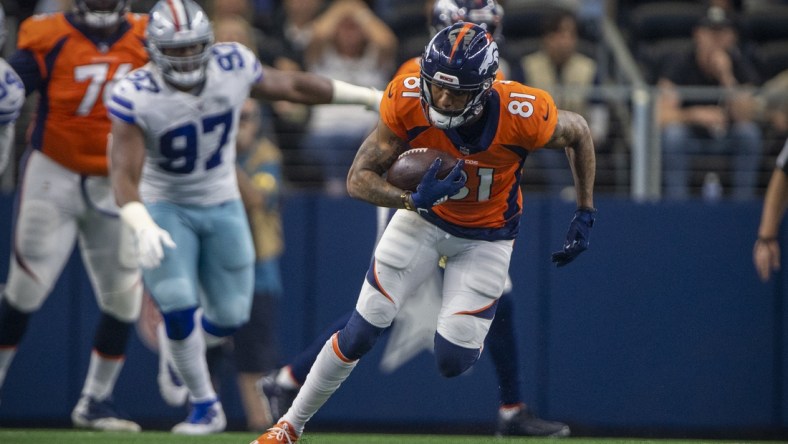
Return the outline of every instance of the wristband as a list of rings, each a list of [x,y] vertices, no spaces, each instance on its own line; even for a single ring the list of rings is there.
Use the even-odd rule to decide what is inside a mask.
[[[778,238],[774,237],[765,237],[759,236],[756,241],[758,243],[767,243],[776,242]]]
[[[403,203],[405,209],[409,211],[415,211],[415,207],[412,203],[411,196],[412,193],[409,191],[405,191],[400,196]]]

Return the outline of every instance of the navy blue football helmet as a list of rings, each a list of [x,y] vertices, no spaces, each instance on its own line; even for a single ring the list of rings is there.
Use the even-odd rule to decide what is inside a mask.
[[[432,35],[453,24],[462,21],[474,23],[486,29],[493,37],[496,41],[500,41],[502,34],[502,24],[504,11],[501,5],[494,0],[436,0],[433,6],[430,23],[430,30]]]
[[[427,45],[421,60],[421,102],[426,117],[432,125],[442,129],[454,128],[460,126],[481,113],[490,93],[499,66],[499,57],[497,44],[483,27],[467,22],[459,22],[438,32]],[[464,109],[457,112],[448,113],[435,107],[430,86],[435,85],[448,89],[470,93]]]

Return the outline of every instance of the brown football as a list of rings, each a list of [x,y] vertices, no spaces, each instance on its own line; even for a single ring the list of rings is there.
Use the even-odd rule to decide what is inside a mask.
[[[393,185],[404,190],[415,192],[424,175],[436,158],[441,158],[442,162],[437,174],[437,178],[445,178],[456,164],[458,159],[450,154],[436,149],[428,148],[413,148],[401,154],[389,169],[386,175],[387,181]]]

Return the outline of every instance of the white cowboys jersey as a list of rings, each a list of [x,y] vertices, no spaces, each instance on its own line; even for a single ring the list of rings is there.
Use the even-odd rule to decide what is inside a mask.
[[[207,66],[205,84],[199,96],[183,92],[168,86],[152,62],[130,73],[117,83],[107,104],[111,116],[142,128],[145,135],[146,157],[140,188],[143,201],[150,202],[164,200],[178,204],[213,205],[240,197],[235,172],[235,148],[240,109],[253,84],[260,80],[263,72],[260,63],[249,49],[237,43],[218,43],[210,48],[212,56]]]
[[[18,118],[21,109],[25,101],[25,91],[23,83],[16,73],[5,60],[0,59],[0,125],[5,125],[13,122]]]
[[[13,123],[18,118],[21,109],[25,101],[25,91],[23,83],[16,73],[5,60],[0,59],[0,174],[4,171],[7,164],[11,156],[11,150],[14,137]]]

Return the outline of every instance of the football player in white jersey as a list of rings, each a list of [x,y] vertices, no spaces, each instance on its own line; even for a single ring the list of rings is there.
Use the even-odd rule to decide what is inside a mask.
[[[0,174],[2,174],[6,167],[12,154],[12,147],[14,140],[14,123],[19,115],[25,100],[25,92],[23,83],[16,73],[4,59],[0,58]],[[5,14],[2,6],[0,3],[0,48],[2,48],[6,37],[5,18]],[[0,375],[0,384],[2,384],[3,375]]]
[[[174,368],[189,391],[191,411],[187,419],[173,428],[174,433],[205,434],[223,431],[227,423],[219,400],[211,384],[204,355],[205,347],[228,336],[248,320],[252,297],[253,275],[253,244],[237,184],[235,168],[235,143],[241,106],[249,93],[270,100],[287,100],[304,104],[335,103],[361,104],[378,109],[381,92],[306,73],[284,72],[262,66],[250,50],[237,43],[213,44],[213,34],[207,14],[192,0],[161,0],[152,8],[146,36],[151,62],[130,73],[115,86],[108,105],[113,122],[110,155],[110,174],[121,217],[134,235],[136,251],[125,253],[143,267],[143,280],[162,313]]]

